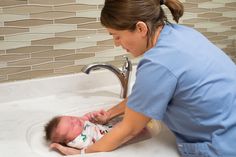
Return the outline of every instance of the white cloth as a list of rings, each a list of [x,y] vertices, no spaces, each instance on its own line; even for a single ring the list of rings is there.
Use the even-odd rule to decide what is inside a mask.
[[[111,129],[111,126],[101,125],[92,123],[88,121],[85,121],[84,123],[84,127],[82,133],[78,136],[72,141],[68,143],[67,142],[67,147],[68,146],[80,149],[85,148],[94,143],[98,140]]]

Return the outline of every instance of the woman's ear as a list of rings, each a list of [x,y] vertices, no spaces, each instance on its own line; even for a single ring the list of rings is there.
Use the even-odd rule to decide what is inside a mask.
[[[141,35],[146,37],[148,30],[148,28],[145,22],[141,21],[140,21],[136,23],[136,31],[140,33],[141,33]]]

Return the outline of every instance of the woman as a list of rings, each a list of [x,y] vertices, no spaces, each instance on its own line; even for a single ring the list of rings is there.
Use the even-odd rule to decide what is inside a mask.
[[[178,149],[182,157],[236,157],[235,143],[236,123],[236,117],[234,113],[236,112],[236,67],[229,57],[223,52],[209,41],[200,33],[190,28],[175,24],[170,24],[167,19],[161,6],[163,4],[167,6],[171,12],[174,20],[178,23],[179,18],[183,15],[183,5],[177,0],[105,0],[105,4],[101,14],[101,22],[113,37],[116,46],[121,46],[134,56],[143,56],[137,67],[136,80],[131,93],[129,97],[119,104],[106,112],[102,112],[93,119],[101,123],[106,121],[120,114],[124,113],[124,119],[107,134],[97,142],[85,150],[76,150],[52,143],[51,147],[57,149],[65,154],[89,153],[103,151],[110,151],[115,149],[141,131],[151,118],[163,121],[176,136]]]

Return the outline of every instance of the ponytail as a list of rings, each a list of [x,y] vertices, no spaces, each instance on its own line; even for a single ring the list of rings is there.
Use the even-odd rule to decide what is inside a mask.
[[[160,0],[160,5],[162,4],[167,6],[171,12],[172,16],[173,16],[173,20],[177,22],[177,23],[179,22],[179,18],[183,15],[184,12],[184,8],[182,4],[179,0]]]

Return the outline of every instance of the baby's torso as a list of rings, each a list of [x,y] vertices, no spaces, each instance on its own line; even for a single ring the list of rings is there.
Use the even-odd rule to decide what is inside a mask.
[[[74,147],[80,149],[87,147],[92,144],[94,143],[107,133],[113,127],[111,126],[101,125],[92,123],[88,121],[85,121],[84,123],[84,127],[82,133],[78,136],[72,141],[66,144],[69,145],[67,146]]]

